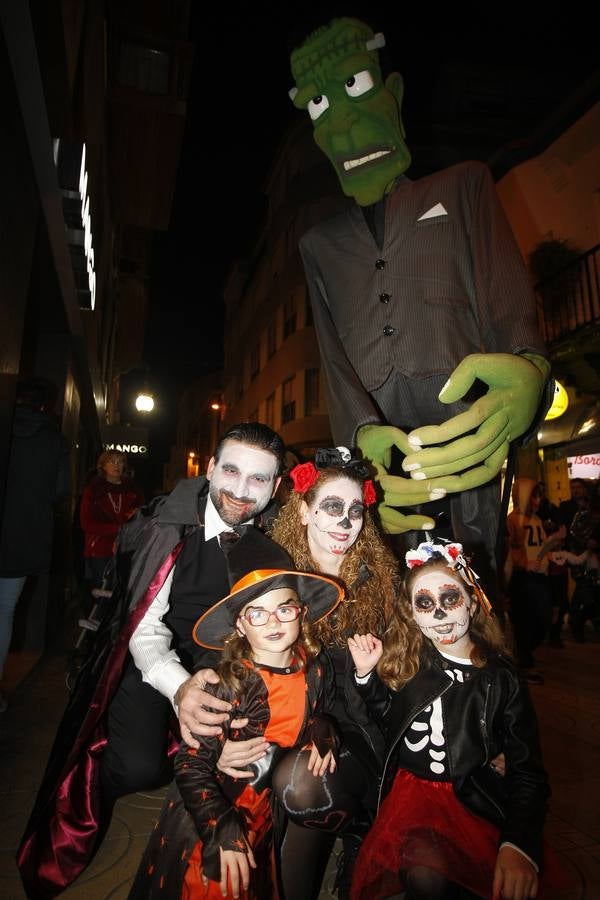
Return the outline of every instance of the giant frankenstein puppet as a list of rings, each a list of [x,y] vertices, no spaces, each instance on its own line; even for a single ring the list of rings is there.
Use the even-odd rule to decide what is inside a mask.
[[[403,176],[411,161],[401,117],[403,81],[397,72],[383,80],[377,51],[385,39],[359,20],[342,17],[313,33],[290,57],[295,86],[289,93],[295,105],[311,114],[315,141],[333,165],[345,194],[358,204],[310,230],[300,242],[328,390],[334,441],[348,446],[356,442],[377,468],[383,496],[380,512],[383,525],[391,533],[433,527],[432,516],[399,510],[449,496],[453,533],[469,547],[483,546],[492,560],[499,505],[497,477],[511,442],[525,434],[534,421],[550,371],[540,338],[526,269],[498,200],[489,171],[482,163],[463,163],[414,182]],[[394,446],[401,452],[405,476],[389,474]]]

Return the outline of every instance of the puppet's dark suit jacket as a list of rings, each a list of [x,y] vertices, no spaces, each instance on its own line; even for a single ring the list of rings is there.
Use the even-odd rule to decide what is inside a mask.
[[[442,405],[436,398],[451,372],[469,353],[546,353],[536,323],[535,307],[526,268],[498,199],[489,170],[483,164],[468,161],[414,182],[403,177],[386,199],[383,246],[377,244],[359,207],[355,206],[306,232],[300,243],[328,391],[330,419],[335,443],[349,446],[355,443],[356,431],[363,424],[385,422],[408,430],[426,424],[438,424],[469,406],[465,403]],[[497,529],[497,486],[464,492],[453,500],[453,526],[469,544],[486,542],[485,534]],[[473,522],[475,533],[466,536],[460,525]],[[486,515],[491,503],[494,513]]]

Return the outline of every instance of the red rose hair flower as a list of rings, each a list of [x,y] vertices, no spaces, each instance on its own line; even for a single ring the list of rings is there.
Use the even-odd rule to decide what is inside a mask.
[[[294,491],[302,495],[306,493],[317,481],[319,473],[312,462],[305,463],[296,465],[289,474],[294,486]]]
[[[372,479],[366,479],[363,484],[363,499],[367,507],[371,506],[376,500],[376,494],[373,483]]]

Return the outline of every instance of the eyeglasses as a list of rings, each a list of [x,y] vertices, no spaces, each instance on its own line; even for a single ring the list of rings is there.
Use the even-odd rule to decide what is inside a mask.
[[[249,608],[246,613],[239,616],[253,627],[258,627],[266,625],[272,617],[276,618],[279,623],[288,623],[294,621],[300,616],[303,611],[303,607],[294,605],[282,606],[271,612],[263,608]]]

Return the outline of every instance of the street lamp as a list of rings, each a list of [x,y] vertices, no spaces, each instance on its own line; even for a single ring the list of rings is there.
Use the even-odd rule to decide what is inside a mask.
[[[224,411],[224,405],[221,401],[221,395],[213,395],[213,399],[210,403],[210,409],[214,414],[211,418],[211,448],[213,451],[217,444],[219,435],[221,420],[222,422]]]
[[[154,407],[154,398],[150,393],[144,392],[140,392],[136,398],[135,405],[138,412],[144,413],[148,413],[152,411]]]
[[[189,451],[187,458],[187,470],[186,477],[191,478],[198,477],[199,473],[199,468],[200,462],[198,454],[194,451]]]

